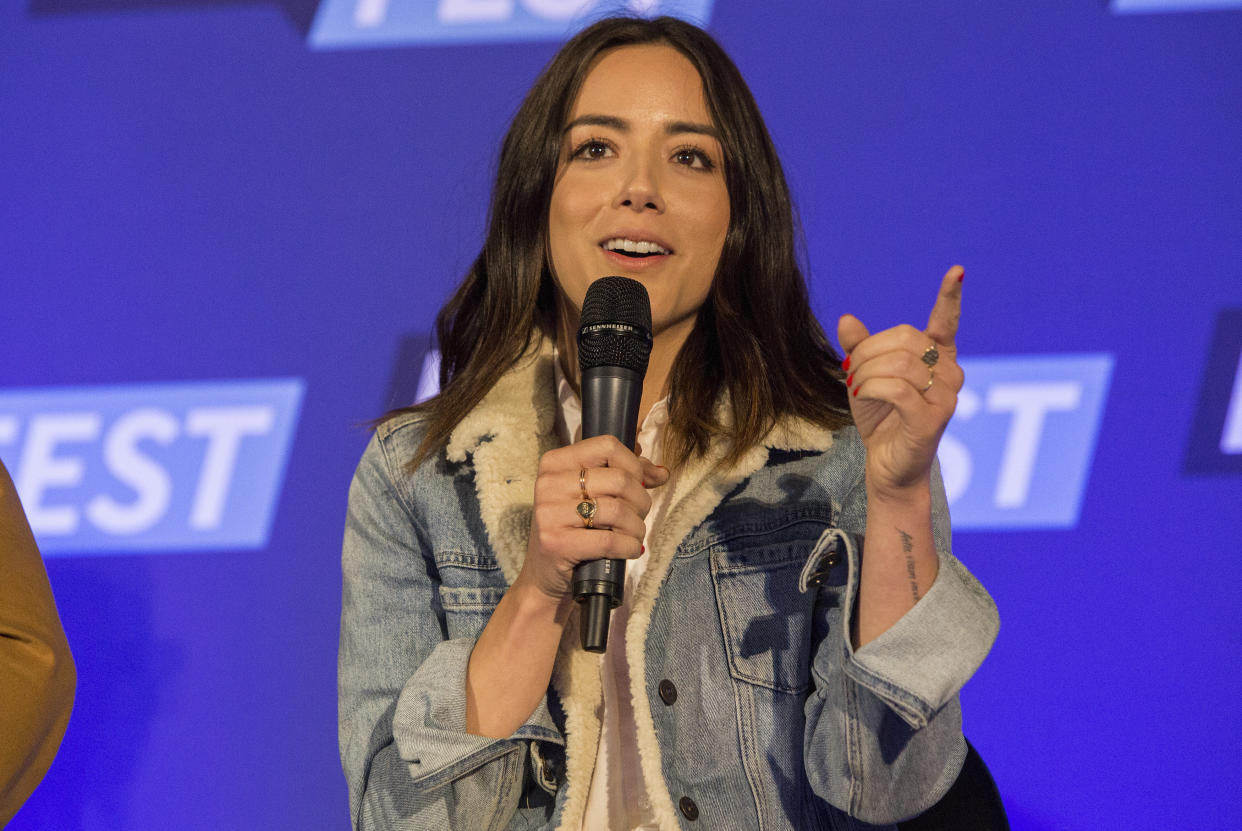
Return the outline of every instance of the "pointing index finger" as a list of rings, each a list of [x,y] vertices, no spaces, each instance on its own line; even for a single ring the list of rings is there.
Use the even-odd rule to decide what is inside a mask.
[[[961,303],[962,281],[964,277],[964,269],[959,265],[954,265],[946,273],[943,279],[925,331],[937,345],[951,347],[955,345],[955,339],[961,311]]]

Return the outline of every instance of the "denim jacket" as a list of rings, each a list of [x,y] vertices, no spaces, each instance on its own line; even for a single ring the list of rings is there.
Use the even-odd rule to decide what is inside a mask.
[[[950,552],[947,512],[938,474],[933,489],[933,524],[940,572],[925,596],[883,635],[855,651],[847,633],[857,590],[865,509],[862,444],[852,427],[835,432],[792,420],[779,425],[739,463],[724,469],[720,447],[680,471],[662,524],[652,530],[648,567],[633,596],[627,639],[638,746],[652,808],[662,829],[860,829],[890,824],[931,807],[953,783],[965,755],[957,692],[985,658],[998,629],[993,600]],[[472,646],[521,565],[527,545],[538,458],[557,445],[551,349],[546,343],[503,378],[453,433],[444,451],[411,472],[405,467],[424,433],[417,415],[389,419],[374,434],[351,485],[343,552],[343,603],[339,663],[340,744],[355,829],[557,829],[579,831],[599,739],[599,656],[580,650],[576,612],[567,625],[548,694],[524,724],[504,740],[472,735],[465,730],[465,674]]]

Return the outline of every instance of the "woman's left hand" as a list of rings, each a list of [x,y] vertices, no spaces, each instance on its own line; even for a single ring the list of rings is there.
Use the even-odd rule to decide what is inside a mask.
[[[909,325],[900,325],[872,335],[861,321],[849,314],[840,317],[837,337],[847,356],[843,366],[847,373],[851,408],[855,424],[867,451],[866,468],[868,487],[874,494],[898,494],[927,481],[940,438],[953,412],[965,376],[958,364],[955,339],[961,308],[962,268],[954,265],[945,275],[925,329],[921,331]]]

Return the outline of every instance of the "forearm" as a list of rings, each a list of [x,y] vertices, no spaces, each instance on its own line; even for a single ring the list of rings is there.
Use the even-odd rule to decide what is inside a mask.
[[[912,608],[926,593],[936,579],[939,564],[932,529],[930,481],[926,479],[899,491],[880,491],[867,482],[868,502],[864,552],[862,559],[856,611],[851,628],[853,645],[857,649],[878,637]]]
[[[497,738],[508,737],[529,718],[547,691],[558,648],[572,601],[567,597],[558,602],[537,589],[530,587],[519,577],[497,606],[471,653],[466,676],[467,703],[466,716],[467,732]]]

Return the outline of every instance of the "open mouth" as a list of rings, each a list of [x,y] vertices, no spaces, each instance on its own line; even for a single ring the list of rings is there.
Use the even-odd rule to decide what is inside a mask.
[[[606,241],[601,245],[605,250],[620,254],[624,256],[637,259],[672,254],[673,252],[654,242],[633,240],[626,238],[614,238]]]

